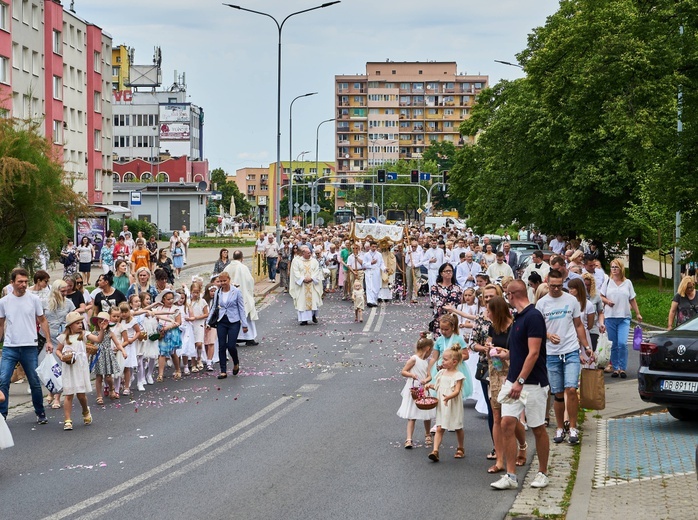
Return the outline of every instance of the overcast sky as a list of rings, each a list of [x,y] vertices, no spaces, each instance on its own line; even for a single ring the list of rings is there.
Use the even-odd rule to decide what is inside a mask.
[[[514,79],[522,74],[518,69],[493,62],[497,59],[511,62],[526,45],[528,34],[558,9],[559,0],[344,0],[339,4],[293,17],[284,25],[282,55],[281,160],[289,158],[289,103],[296,95],[318,91],[318,95],[294,103],[293,126],[293,158],[303,151],[310,151],[305,160],[314,160],[316,128],[320,121],[334,117],[334,75],[339,74],[364,74],[366,61],[457,61],[459,72],[490,75],[490,85],[502,78]],[[189,100],[205,110],[204,153],[212,168],[221,167],[231,174],[238,168],[264,166],[276,160],[276,82],[278,33],[272,19],[226,7],[218,0],[121,0],[112,3],[101,0],[75,0],[76,14],[111,34],[114,46],[122,44],[135,48],[135,64],[151,64],[154,45],[162,48],[163,85],[170,86],[174,81],[174,71],[186,72]],[[281,21],[287,14],[322,4],[324,0],[228,0],[241,6],[269,13]],[[334,126],[329,122],[320,128],[319,160],[334,160]]]

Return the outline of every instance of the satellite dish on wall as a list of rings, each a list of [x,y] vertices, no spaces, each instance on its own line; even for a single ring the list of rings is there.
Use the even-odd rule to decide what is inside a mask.
[[[206,182],[204,181],[200,181],[197,186],[198,190],[201,191],[206,191],[208,186]]]

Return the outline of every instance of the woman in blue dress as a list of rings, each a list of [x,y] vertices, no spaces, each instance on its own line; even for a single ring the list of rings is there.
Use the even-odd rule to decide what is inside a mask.
[[[175,276],[178,280],[182,268],[184,264],[184,251],[181,243],[179,240],[175,243],[175,247],[172,249],[173,265],[175,273]]]

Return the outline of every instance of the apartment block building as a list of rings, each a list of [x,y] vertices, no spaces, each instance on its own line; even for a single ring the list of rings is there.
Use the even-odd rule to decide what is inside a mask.
[[[0,0],[0,103],[7,113],[20,120],[36,125],[45,136],[53,142],[56,155],[62,157],[64,169],[73,182],[75,190],[93,204],[109,204],[112,200],[112,184],[111,95],[111,37],[99,27],[82,19],[73,11],[66,11],[58,0]]]
[[[468,118],[477,94],[488,85],[488,75],[468,75],[458,71],[456,62],[387,62],[367,62],[365,75],[335,75],[335,86],[337,191],[335,201],[337,207],[343,207],[347,187],[374,167],[402,159],[420,159],[426,147],[433,142],[451,141],[458,147],[466,142],[459,132],[460,123]]]

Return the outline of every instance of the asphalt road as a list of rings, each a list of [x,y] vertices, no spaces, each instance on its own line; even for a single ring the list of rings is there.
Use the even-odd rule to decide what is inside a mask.
[[[9,421],[17,447],[0,453],[0,483],[3,519],[50,518],[111,518],[228,519],[232,518],[337,519],[449,518],[503,518],[515,498],[515,492],[493,492],[488,485],[496,479],[485,472],[490,463],[483,456],[492,448],[486,421],[469,403],[465,405],[466,459],[452,459],[456,444],[455,434],[446,434],[439,463],[429,462],[427,448],[404,450],[405,422],[396,416],[404,380],[399,373],[430,313],[426,304],[415,306],[393,303],[366,314],[364,324],[354,324],[350,304],[329,294],[318,326],[299,327],[288,295],[272,295],[258,322],[260,346],[241,348],[241,374],[219,382],[210,372],[147,387],[147,391],[101,408],[92,403],[93,425],[82,426],[78,407],[73,414],[75,429],[71,433],[62,431],[62,414],[48,409],[50,424],[37,427],[32,412]],[[423,439],[420,424],[414,439]]]

